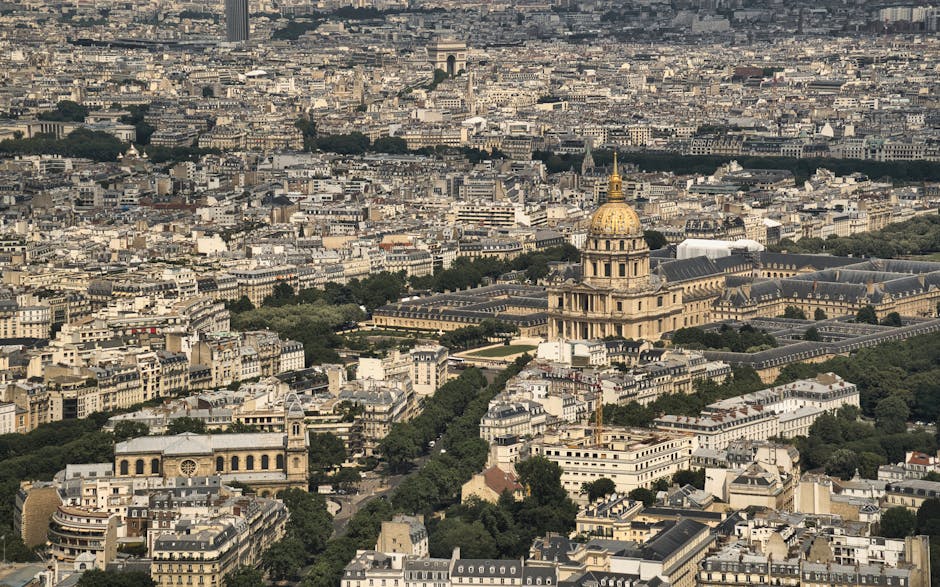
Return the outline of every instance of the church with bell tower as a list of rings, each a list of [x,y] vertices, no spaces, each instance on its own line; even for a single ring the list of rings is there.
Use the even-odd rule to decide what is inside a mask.
[[[672,288],[659,275],[651,274],[649,249],[644,238],[642,225],[636,211],[624,201],[622,184],[615,153],[612,173],[609,178],[608,199],[593,215],[581,259],[581,278],[552,283],[548,287],[548,339],[597,339],[611,336],[637,339],[658,340],[663,333],[682,327],[683,298],[681,287]]]

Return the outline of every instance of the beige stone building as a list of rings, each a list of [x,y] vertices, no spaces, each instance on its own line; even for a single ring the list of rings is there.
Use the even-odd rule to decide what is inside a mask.
[[[188,433],[172,436],[154,436],[137,438],[118,443],[115,448],[115,474],[119,477],[189,477],[221,475],[224,481],[237,481],[247,484],[263,495],[274,495],[282,489],[291,488],[307,489],[308,483],[308,441],[303,413],[298,407],[287,412],[285,433],[257,433],[208,435]]]
[[[400,554],[423,558],[429,555],[428,533],[421,516],[409,516],[397,513],[391,521],[382,521],[380,535],[377,540],[376,551],[391,555]]]

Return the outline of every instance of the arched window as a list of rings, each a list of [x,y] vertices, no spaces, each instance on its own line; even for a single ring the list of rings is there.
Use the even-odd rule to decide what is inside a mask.
[[[295,422],[292,426],[292,434],[295,436],[300,435],[300,424]]]
[[[224,469],[224,457],[220,456],[216,458],[216,471],[221,473]]]
[[[298,457],[294,457],[293,460],[293,467],[295,470],[300,468],[300,460]]]
[[[155,458],[154,457],[151,461],[151,474],[155,475],[159,475],[160,471],[160,463],[159,459]]]
[[[129,464],[127,460],[121,460],[119,468],[121,476],[122,475],[128,475],[129,473]]]
[[[135,474],[138,475],[143,475],[144,473],[145,467],[144,460],[142,459],[137,459],[135,463]]]
[[[231,471],[238,471],[239,469],[239,457],[237,456],[232,456],[231,459],[230,463],[230,467]]]
[[[276,466],[275,468],[279,470],[283,470],[284,468],[284,457],[282,454],[278,454],[277,456],[276,454]]]
[[[246,470],[254,470],[254,456],[250,455],[246,457]]]
[[[266,471],[269,467],[269,459],[268,455],[262,455],[261,458],[261,469]]]

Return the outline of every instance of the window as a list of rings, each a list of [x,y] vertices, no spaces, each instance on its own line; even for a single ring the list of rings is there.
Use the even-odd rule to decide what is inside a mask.
[[[616,305],[617,310],[618,312],[622,312],[623,308],[623,303],[618,301]]]
[[[611,263],[605,263],[604,267],[605,269],[605,276],[607,277],[611,277],[612,273],[611,272]]]
[[[155,458],[154,457],[151,461],[151,474],[155,475],[159,475],[160,471],[160,464],[159,459]]]
[[[606,250],[610,250],[611,249],[611,245],[609,240],[605,241],[605,248]]]
[[[657,299],[657,307],[662,307],[663,305],[663,296],[658,296]]]
[[[224,470],[224,457],[220,456],[216,458],[216,472],[220,472]]]
[[[250,455],[246,457],[246,470],[254,470],[254,456]]]
[[[121,476],[122,475],[128,475],[129,473],[129,464],[127,460],[122,460],[119,467]]]
[[[143,475],[144,473],[144,469],[145,467],[143,459],[137,459],[135,463],[135,474],[138,475]]]
[[[269,467],[269,459],[268,455],[262,455],[261,458],[261,469],[266,471]]]
[[[625,277],[626,275],[626,265],[625,263],[621,263],[620,265],[619,263],[619,276],[621,277]]]
[[[276,454],[276,466],[275,468],[280,470],[284,469],[284,457],[282,454],[278,454],[277,456]]]
[[[232,456],[231,458],[230,465],[230,469],[233,471],[238,471],[239,469],[240,462],[239,461],[239,457],[237,456]]]
[[[636,276],[639,274],[638,266],[638,262],[634,262],[633,271],[633,275]]]

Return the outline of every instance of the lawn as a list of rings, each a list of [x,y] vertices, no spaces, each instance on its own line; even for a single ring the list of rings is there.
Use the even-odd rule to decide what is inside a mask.
[[[503,357],[523,353],[536,349],[536,346],[532,345],[523,345],[508,345],[492,347],[470,353],[469,356],[484,357]]]

